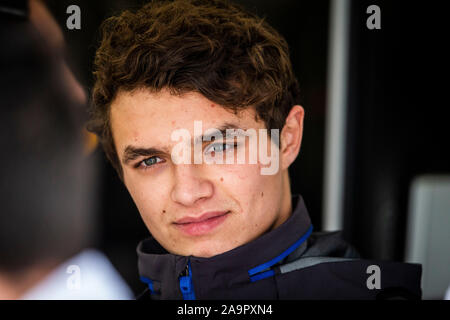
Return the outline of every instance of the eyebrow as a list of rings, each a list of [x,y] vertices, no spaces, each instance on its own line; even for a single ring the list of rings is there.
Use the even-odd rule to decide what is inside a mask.
[[[122,159],[123,164],[126,165],[132,161],[140,157],[159,156],[169,156],[170,154],[168,148],[164,148],[160,149],[155,147],[146,148],[129,145],[124,149],[124,153]],[[213,132],[206,134],[202,135],[194,138],[194,144],[201,143],[205,143],[210,142],[212,138],[219,133],[226,138],[229,137],[244,136],[248,135],[242,132],[248,130],[241,127],[234,123],[229,122],[225,122],[215,130],[210,130]],[[231,132],[228,130],[237,130],[237,132]]]
[[[151,148],[143,148],[131,146],[130,145],[125,148],[124,153],[122,159],[123,164],[127,165],[127,164],[136,159],[143,156],[148,157],[148,156],[157,155],[168,155],[169,153],[167,150],[150,147]]]
[[[214,129],[218,129],[216,130],[211,130],[211,132],[207,134],[204,134],[194,139],[194,144],[196,144],[202,142],[210,142],[212,138],[219,134],[223,137],[226,138],[238,136],[246,135],[245,133],[240,130],[246,131],[246,129],[244,128],[239,127],[236,123],[226,122],[220,126],[218,127],[220,128],[211,128]],[[238,130],[237,132],[234,132],[234,130]],[[230,130],[233,130],[233,132],[230,132]]]

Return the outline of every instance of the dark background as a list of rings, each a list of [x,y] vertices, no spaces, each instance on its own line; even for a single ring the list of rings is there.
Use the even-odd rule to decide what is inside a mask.
[[[448,90],[448,46],[444,46],[447,30],[445,12],[440,2],[374,1],[353,1],[352,5],[348,118],[345,205],[344,233],[364,256],[380,259],[401,260],[404,255],[409,192],[413,177],[424,174],[448,174],[450,170],[448,103],[445,94]],[[373,31],[363,27],[368,15],[364,12],[369,4],[378,4],[382,12],[382,29]],[[447,256],[450,252],[441,252]]]
[[[447,118],[444,113],[449,104],[443,97],[448,90],[447,73],[444,69],[448,54],[443,44],[447,42],[444,9],[433,4],[415,4],[408,1],[351,1],[350,42],[347,133],[344,215],[344,235],[366,258],[403,260],[409,186],[413,177],[423,173],[449,173],[450,165]],[[236,1],[262,16],[282,34],[290,45],[292,62],[302,90],[302,104],[305,110],[304,135],[300,155],[290,168],[292,191],[303,195],[314,225],[318,231],[322,223],[323,185],[329,20],[329,1],[307,0],[243,0]],[[100,209],[98,221],[99,231],[94,246],[104,251],[136,294],[145,287],[138,280],[135,248],[138,242],[146,237],[148,233],[130,196],[101,151],[97,149],[92,156],[98,161],[100,186],[99,195]],[[91,72],[92,62],[98,40],[97,30],[102,20],[127,8],[138,8],[144,1],[64,0],[46,2],[64,32],[70,58],[76,75],[88,92],[93,82]],[[66,7],[76,3],[81,9],[81,30],[67,30],[66,25]],[[366,29],[366,7],[376,3],[381,9],[381,30]]]

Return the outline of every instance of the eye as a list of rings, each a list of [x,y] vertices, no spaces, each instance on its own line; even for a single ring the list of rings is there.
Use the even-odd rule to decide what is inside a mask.
[[[236,143],[232,144],[220,143],[217,143],[209,145],[205,151],[205,153],[216,152],[222,152],[225,150],[230,150],[238,146],[238,144]]]
[[[156,156],[152,156],[152,157],[147,158],[138,163],[137,163],[136,167],[139,168],[146,169],[164,161],[162,159]]]

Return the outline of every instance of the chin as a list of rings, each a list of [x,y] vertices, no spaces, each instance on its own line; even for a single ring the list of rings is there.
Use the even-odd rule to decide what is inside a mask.
[[[196,248],[195,248],[191,251],[191,255],[197,257],[205,258],[209,258],[220,254],[225,252],[228,251],[226,248],[211,248],[211,246],[206,246],[208,245]]]
[[[196,249],[198,250],[193,250],[191,255],[197,257],[205,258],[209,258],[214,256],[218,254],[220,254],[219,253],[209,249]]]

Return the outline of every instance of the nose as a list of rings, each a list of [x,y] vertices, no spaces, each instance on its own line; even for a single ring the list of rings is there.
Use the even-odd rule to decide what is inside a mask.
[[[212,196],[214,189],[212,182],[200,176],[201,170],[201,165],[191,164],[175,164],[174,175],[175,176],[174,185],[171,194],[171,200],[184,206],[192,206],[203,199],[203,200]]]

